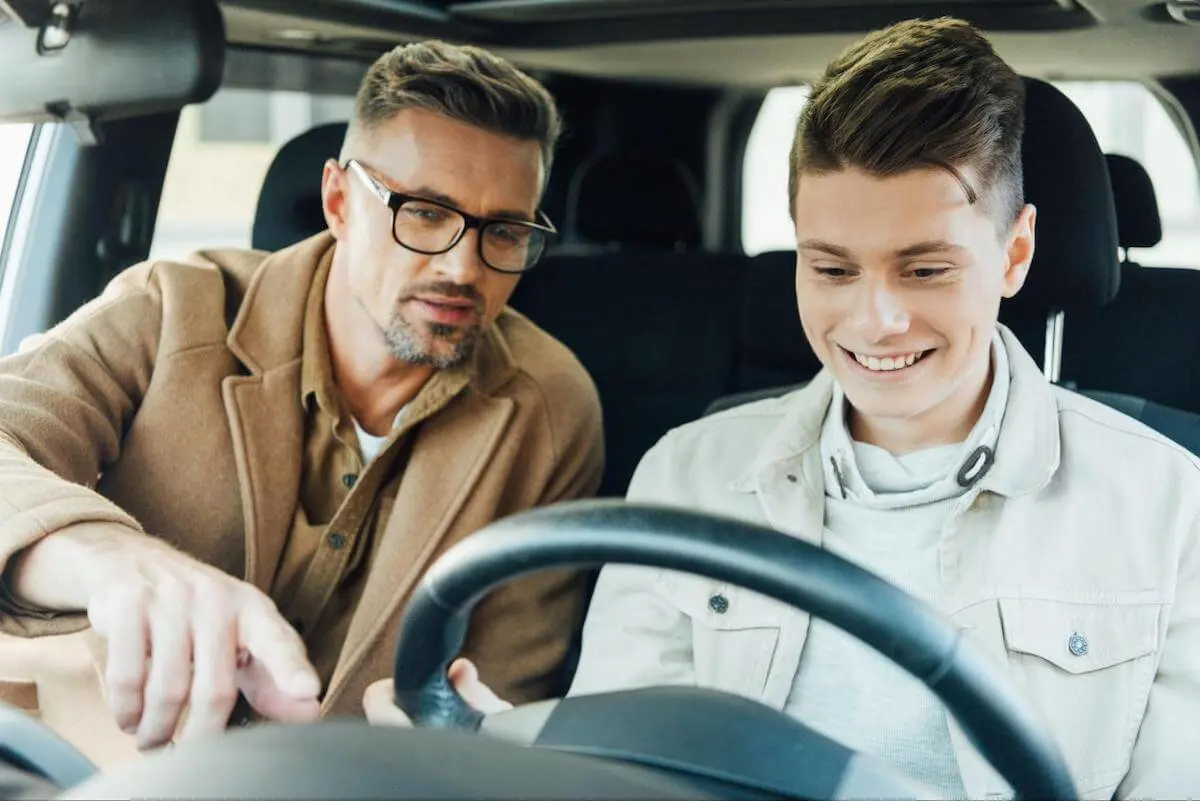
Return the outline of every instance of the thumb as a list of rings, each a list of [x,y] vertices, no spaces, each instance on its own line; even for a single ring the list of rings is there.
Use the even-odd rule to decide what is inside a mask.
[[[448,676],[453,687],[470,706],[485,714],[490,714],[512,709],[514,705],[501,699],[485,684],[480,680],[476,666],[469,660],[461,658],[454,661],[448,670]]]
[[[364,694],[363,705],[368,722],[373,725],[382,725],[406,727],[412,727],[412,722],[407,716],[394,702],[394,690],[393,680],[389,678],[374,682],[368,686]]]

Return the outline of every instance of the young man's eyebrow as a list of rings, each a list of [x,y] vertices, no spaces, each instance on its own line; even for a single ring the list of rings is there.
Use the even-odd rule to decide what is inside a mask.
[[[812,250],[819,251],[840,258],[847,259],[851,258],[851,251],[846,248],[819,240],[813,239],[809,239],[801,242],[797,245],[799,250]]]
[[[959,253],[963,251],[963,247],[944,240],[932,240],[911,245],[895,252],[895,257],[901,259],[940,253]]]

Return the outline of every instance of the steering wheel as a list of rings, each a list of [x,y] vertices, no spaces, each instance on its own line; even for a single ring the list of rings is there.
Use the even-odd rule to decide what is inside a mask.
[[[747,699],[696,687],[649,688],[543,702],[484,717],[467,706],[445,679],[448,665],[460,649],[471,609],[490,589],[518,576],[555,567],[623,563],[657,566],[726,581],[809,612],[857,637],[921,680],[942,700],[981,752],[1022,798],[1068,798],[1076,794],[1061,755],[995,666],[966,645],[948,622],[884,580],[803,541],[758,526],[698,513],[611,501],[585,501],[534,510],[492,524],[452,548],[430,568],[407,608],[396,647],[395,700],[424,730],[380,729],[359,721],[329,721],[307,726],[261,725],[159,753],[85,780],[93,766],[28,715],[0,712],[0,798],[50,797],[53,785],[75,800],[101,797],[343,799],[418,798],[505,799],[620,798],[624,799],[930,797],[930,791],[875,760],[853,752],[784,714]]]
[[[445,676],[461,647],[472,607],[492,589],[523,574],[565,566],[622,563],[659,567],[728,582],[803,610],[858,638],[925,683],[951,712],[983,756],[1022,798],[1071,798],[1077,794],[1060,753],[997,666],[970,647],[948,621],[885,580],[802,540],[745,522],[674,509],[613,501],[582,501],[538,509],[498,521],[456,545],[431,567],[409,603],[396,646],[394,670],[395,702],[418,726],[476,730],[529,745],[604,757],[679,775],[792,797],[927,797],[931,792],[880,763],[832,741],[786,715],[746,699],[695,687],[653,688],[541,702],[484,717],[459,697]]]

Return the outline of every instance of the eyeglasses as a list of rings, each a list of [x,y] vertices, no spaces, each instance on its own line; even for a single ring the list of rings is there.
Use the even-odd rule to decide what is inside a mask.
[[[499,272],[512,274],[525,272],[533,267],[544,252],[548,239],[558,231],[540,210],[541,223],[502,219],[477,217],[437,201],[391,191],[372,175],[356,159],[350,159],[345,166],[357,174],[380,200],[392,210],[392,238],[404,248],[425,255],[444,254],[457,245],[469,229],[478,229],[478,254],[485,265]]]

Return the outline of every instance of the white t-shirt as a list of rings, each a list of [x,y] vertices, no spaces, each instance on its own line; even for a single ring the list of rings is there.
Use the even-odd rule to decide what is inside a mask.
[[[390,436],[391,432],[382,436],[375,436],[364,430],[356,420],[353,421],[364,465],[370,463],[379,453]],[[408,407],[406,405],[400,409],[393,421],[393,432],[401,423]]]

